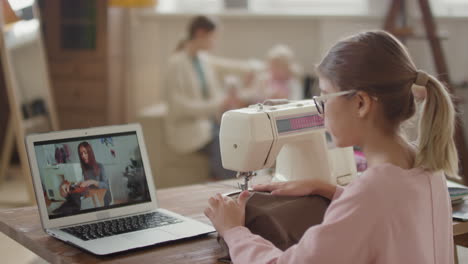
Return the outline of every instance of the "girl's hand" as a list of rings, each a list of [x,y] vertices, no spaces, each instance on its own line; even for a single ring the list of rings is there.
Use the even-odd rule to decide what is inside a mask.
[[[272,195],[295,196],[303,196],[315,194],[323,196],[331,200],[336,190],[336,186],[328,183],[322,180],[316,179],[305,179],[303,180],[298,180],[286,182],[277,182],[266,184],[260,184],[253,186],[253,191],[266,191],[271,192]]]
[[[99,186],[99,182],[98,182],[94,180],[88,180],[84,181],[80,183],[80,187],[88,187],[92,185],[95,185],[97,187]]]
[[[66,198],[70,192],[70,184],[64,183],[60,186],[60,193],[63,198]]]
[[[223,196],[219,193],[212,197],[208,201],[209,205],[204,211],[205,214],[210,220],[220,236],[223,237],[225,232],[230,229],[239,226],[243,226],[245,223],[245,208],[249,195],[249,191],[243,191],[238,197],[237,201],[227,196]]]

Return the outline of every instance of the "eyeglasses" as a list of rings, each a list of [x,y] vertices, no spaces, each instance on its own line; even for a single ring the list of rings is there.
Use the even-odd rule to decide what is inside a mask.
[[[350,91],[345,91],[334,93],[318,96],[314,96],[313,99],[316,107],[319,114],[322,115],[324,114],[324,109],[326,101],[327,100],[331,98],[336,97],[352,94],[358,92],[355,90],[348,90]]]
[[[315,96],[311,99],[313,99],[316,107],[319,114],[322,115],[324,114],[324,108],[326,101],[327,100],[331,98],[336,97],[347,95],[352,95],[356,94],[357,90],[348,90],[350,91],[345,91],[334,93],[319,96]],[[370,96],[373,100],[378,101],[378,97],[374,96]]]

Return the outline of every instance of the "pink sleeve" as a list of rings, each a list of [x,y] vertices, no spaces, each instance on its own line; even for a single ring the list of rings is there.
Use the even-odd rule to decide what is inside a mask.
[[[228,230],[225,234],[224,238],[228,246],[233,263],[343,263],[347,263],[351,260],[355,263],[369,263],[372,259],[373,247],[377,247],[378,240],[372,240],[376,236],[375,225],[379,214],[375,212],[377,202],[373,195],[362,189],[363,184],[354,184],[345,189],[337,187],[337,192],[327,211],[323,223],[308,229],[298,244],[291,247],[284,252],[275,247],[272,243],[252,233],[245,227],[238,227]]]
[[[257,235],[252,234],[248,228],[241,226],[227,230],[224,235],[224,239],[229,248],[229,252],[233,263],[275,263],[276,259],[283,254],[283,251],[277,248],[270,242]]]

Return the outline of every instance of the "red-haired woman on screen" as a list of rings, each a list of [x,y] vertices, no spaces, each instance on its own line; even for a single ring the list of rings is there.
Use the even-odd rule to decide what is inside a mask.
[[[102,164],[97,162],[95,157],[94,152],[91,146],[88,142],[83,142],[79,144],[77,149],[79,154],[80,162],[83,174],[84,180],[76,185],[81,188],[85,188],[89,187],[93,188],[108,189],[104,197],[104,205],[107,206],[109,205],[112,199],[111,194],[109,187],[109,183],[108,178],[105,173],[104,168]],[[61,196],[66,197],[70,192],[71,184],[63,184],[61,187]]]

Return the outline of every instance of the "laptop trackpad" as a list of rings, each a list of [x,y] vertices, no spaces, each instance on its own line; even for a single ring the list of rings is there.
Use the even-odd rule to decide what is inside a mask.
[[[144,230],[123,235],[124,238],[141,245],[151,245],[156,243],[174,240],[178,237],[166,231],[155,229],[146,229],[148,230]]]

